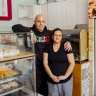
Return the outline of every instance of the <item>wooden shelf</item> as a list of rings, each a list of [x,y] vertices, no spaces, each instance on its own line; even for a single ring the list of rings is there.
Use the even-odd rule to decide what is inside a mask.
[[[3,62],[15,60],[24,58],[33,57],[35,56],[35,54],[30,52],[20,52],[20,54],[16,56],[3,58],[4,59],[0,59],[0,63]]]

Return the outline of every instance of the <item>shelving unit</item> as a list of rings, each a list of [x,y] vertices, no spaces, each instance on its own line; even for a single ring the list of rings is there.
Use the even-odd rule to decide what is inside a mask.
[[[16,68],[21,67],[27,66],[26,67],[26,68],[29,67],[29,69],[24,70],[26,71],[23,75],[23,71],[25,71],[21,69],[22,73],[21,75],[14,76],[10,77],[0,80],[0,85],[3,83],[9,82],[14,80],[18,80],[19,82],[19,78],[23,76],[24,75],[26,77],[27,74],[28,76],[28,71],[27,73],[28,70],[32,71],[33,69],[33,73],[32,76],[34,80],[32,81],[34,82],[33,85],[33,87],[34,85],[33,90],[27,88],[25,83],[23,86],[23,84],[18,88],[13,89],[15,90],[9,90],[11,91],[4,92],[1,94],[0,95],[1,96],[8,95],[6,94],[12,93],[16,91],[20,91],[18,90],[24,91],[26,87],[26,89],[31,91],[29,92],[35,95],[32,96],[36,96],[36,85],[34,84],[36,84],[35,80],[36,82],[35,77],[35,66],[33,62],[35,62],[35,54],[24,52],[26,53],[22,53],[22,56],[21,54],[17,56],[12,57],[10,58],[11,57],[5,58],[2,60],[0,60],[0,64],[3,64],[1,63],[5,64],[7,63],[5,62],[10,63],[10,61],[16,62],[14,61],[17,60],[17,64],[15,64],[15,66]],[[26,66],[25,64],[26,64],[25,62],[24,66],[20,65],[20,63],[18,63],[18,61],[22,63],[22,60],[26,60],[30,61],[30,64]],[[21,84],[22,80],[21,78],[20,82]],[[28,78],[33,79],[31,77]],[[31,67],[32,70],[30,70]],[[27,78],[24,79],[28,80],[27,79]],[[28,91],[27,93],[29,94]],[[25,80],[24,82],[26,82]],[[30,82],[32,82],[31,80]]]
[[[1,56],[0,57],[0,96],[4,96],[8,94],[12,94],[12,96],[37,96],[38,94],[36,92],[36,77],[35,60],[35,54],[31,52],[25,50],[21,50],[18,48],[19,44],[18,46],[18,41],[17,39],[19,39],[14,37],[15,36],[17,37],[17,35],[11,35],[15,33],[1,33],[0,36],[0,45],[1,43],[0,51],[0,55],[3,55]],[[19,54],[17,54],[13,56],[10,56],[12,55],[6,57],[5,53],[8,54],[11,52],[9,51],[11,50],[12,51],[13,49],[12,48],[17,48],[18,51],[19,49]],[[15,39],[13,40],[12,41],[13,36]],[[8,51],[7,48],[11,48]]]
[[[18,5],[18,21],[19,23],[29,27],[33,25],[35,16],[40,13],[41,13],[41,6],[40,5],[28,4],[22,4]]]

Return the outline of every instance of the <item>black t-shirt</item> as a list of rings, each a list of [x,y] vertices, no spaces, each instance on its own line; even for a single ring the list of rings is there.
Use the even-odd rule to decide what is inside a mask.
[[[59,50],[56,52],[53,51],[53,45],[51,42],[49,45],[45,47],[44,52],[48,53],[48,64],[53,74],[57,76],[64,75],[67,70],[69,66],[68,57],[67,59],[67,54],[69,54],[73,52],[71,51],[65,51],[64,47],[64,43],[61,43]],[[62,80],[58,83],[64,83],[68,81],[69,79],[70,81],[70,79],[72,75],[72,73],[67,79],[63,80]],[[57,82],[54,82],[48,75],[48,82],[55,83]]]

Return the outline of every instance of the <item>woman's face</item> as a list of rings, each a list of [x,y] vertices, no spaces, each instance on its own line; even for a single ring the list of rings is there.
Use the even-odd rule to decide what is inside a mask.
[[[53,36],[52,37],[54,42],[56,43],[60,43],[62,39],[62,32],[58,30],[59,31],[55,31]]]

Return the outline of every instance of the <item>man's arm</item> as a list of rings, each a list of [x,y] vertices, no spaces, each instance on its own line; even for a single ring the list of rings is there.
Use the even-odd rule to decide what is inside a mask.
[[[30,32],[30,28],[28,27],[26,27],[20,24],[16,24],[12,26],[12,31],[17,34],[18,38],[20,33],[21,36],[21,33],[25,33],[23,34],[22,35],[24,39],[24,45],[26,49],[29,48],[27,40],[27,32]]]
[[[70,42],[68,41],[64,43],[64,49],[70,51],[72,50],[72,47]]]
[[[16,24],[12,26],[13,33],[14,32],[30,32],[30,28],[22,25],[20,24]]]

